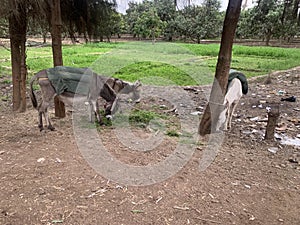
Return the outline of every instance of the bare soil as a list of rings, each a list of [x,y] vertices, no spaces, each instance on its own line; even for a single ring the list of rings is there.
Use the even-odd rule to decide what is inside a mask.
[[[24,224],[119,224],[129,225],[140,224],[168,224],[172,225],[193,224],[300,224],[299,210],[300,206],[300,151],[298,146],[282,144],[279,139],[266,142],[263,137],[267,118],[266,107],[278,104],[280,109],[280,118],[276,133],[282,136],[292,138],[299,142],[300,126],[299,80],[300,68],[274,73],[270,83],[263,77],[250,81],[249,93],[241,99],[234,118],[231,131],[227,132],[216,157],[210,166],[205,171],[199,172],[199,161],[207,146],[206,138],[200,141],[192,158],[180,171],[164,181],[146,186],[127,186],[107,179],[93,169],[84,158],[78,148],[73,131],[71,112],[63,119],[53,118],[56,131],[40,132],[37,126],[37,113],[28,101],[28,110],[24,113],[11,112],[11,86],[1,79],[0,125],[0,224]],[[134,152],[123,145],[112,134],[113,127],[103,127],[100,132],[101,138],[112,155],[125,163],[142,166],[162,160],[170,154],[178,141],[177,137],[164,136],[164,140],[157,149],[149,152]],[[187,91],[198,107],[193,109],[202,111],[206,103],[205,93],[210,87],[191,87]],[[153,131],[136,127],[134,132],[142,137],[147,138]],[[142,107],[162,104],[158,101],[144,100]],[[279,101],[290,96],[296,96],[296,102]],[[275,154],[268,150],[278,150]],[[172,111],[169,115],[177,116]]]

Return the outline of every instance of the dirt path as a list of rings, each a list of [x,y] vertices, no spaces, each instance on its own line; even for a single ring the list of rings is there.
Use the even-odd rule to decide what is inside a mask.
[[[199,160],[207,153],[208,143],[203,140],[196,146],[193,156],[181,170],[164,181],[146,186],[127,186],[107,179],[93,169],[86,161],[77,145],[73,130],[72,120],[70,114],[65,119],[55,120],[56,132],[39,133],[37,126],[36,111],[29,105],[26,113],[18,114],[11,111],[9,94],[11,90],[8,84],[1,83],[2,96],[9,96],[1,100],[0,111],[0,224],[122,224],[126,225],[141,224],[258,224],[300,224],[299,210],[300,206],[300,151],[298,147],[281,144],[279,141],[268,143],[262,139],[265,127],[266,107],[275,103],[280,103],[280,127],[277,133],[299,141],[300,117],[299,112],[300,106],[299,102],[280,102],[281,98],[293,96],[300,97],[299,84],[300,68],[274,74],[271,84],[264,84],[264,79],[257,79],[251,82],[249,94],[241,100],[234,118],[232,131],[226,134],[216,157],[210,166],[204,171],[199,171]],[[156,150],[135,153],[118,142],[117,137],[112,137],[112,128],[103,128],[100,133],[101,138],[113,156],[127,164],[143,166],[163,160],[171,154],[179,138],[162,135],[165,139]],[[205,106],[205,99],[202,95],[205,90],[196,86],[193,91],[186,92],[195,100],[201,99],[201,106]],[[140,129],[134,131],[146,139],[151,132]],[[272,147],[278,151],[274,154],[267,150]],[[126,171],[117,171],[121,177],[126,175]],[[162,104],[155,101],[150,104]]]

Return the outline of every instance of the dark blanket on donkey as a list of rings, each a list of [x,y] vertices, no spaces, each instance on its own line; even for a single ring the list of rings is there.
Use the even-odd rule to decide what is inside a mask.
[[[229,76],[228,79],[228,85],[234,78],[238,78],[241,82],[242,86],[242,90],[243,94],[247,94],[248,92],[248,83],[246,77],[243,73],[233,70],[230,70]],[[228,89],[228,86],[227,87]]]
[[[49,79],[56,91],[58,95],[63,93],[64,92],[69,92],[78,94],[83,95],[87,95],[89,91],[91,79],[92,77],[92,72],[90,69],[86,68],[77,68],[61,66],[56,67],[45,70],[47,71],[47,75]]]

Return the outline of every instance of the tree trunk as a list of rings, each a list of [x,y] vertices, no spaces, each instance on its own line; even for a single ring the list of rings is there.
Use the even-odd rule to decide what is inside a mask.
[[[295,22],[296,21],[297,23],[297,15],[299,10],[300,0],[294,0],[293,11],[292,12],[292,16]]]
[[[25,46],[26,40],[26,25],[25,28],[22,32],[23,36],[22,34],[21,51],[21,74],[20,79],[21,77],[20,84],[20,99],[21,97],[19,111],[21,112],[25,112],[26,110],[26,86],[27,72],[26,57],[27,59],[26,52],[26,44]]]
[[[9,6],[12,10],[16,8],[19,9],[18,14],[11,13],[9,17],[9,30],[10,36],[11,54],[12,70],[13,92],[13,110],[23,112],[26,110],[26,79],[27,75],[26,60],[26,49],[25,44],[26,40],[27,20],[26,10],[24,8],[16,6],[13,1],[9,1]]]
[[[51,28],[52,46],[53,58],[54,66],[62,66],[63,64],[62,51],[62,41],[61,32],[62,22],[61,17],[60,0],[51,0],[51,5],[50,3],[51,9]],[[65,117],[65,108],[64,103],[59,100],[56,96],[54,100],[55,106],[55,116],[61,118]]]
[[[16,22],[14,22],[15,20],[14,18],[10,18],[14,16],[10,16],[9,21],[10,31],[10,35],[11,55],[12,73],[13,93],[12,99],[13,103],[13,110],[16,111],[19,109],[21,103],[20,102],[20,96],[21,94],[20,89],[20,85],[19,81],[21,80],[20,77],[21,72],[20,71],[21,60],[20,49],[20,41],[14,31]]]
[[[43,32],[42,36],[43,34],[43,44],[46,44],[47,40],[47,33],[45,32]]]
[[[265,44],[267,46],[271,45],[270,44],[271,36],[271,31],[268,31],[266,35]]]
[[[216,70],[215,76],[208,105],[207,105],[199,126],[199,134],[203,136],[207,134],[216,132],[216,127],[218,119],[220,115],[221,110],[224,108],[223,103],[227,85],[232,53],[232,48],[235,32],[237,25],[241,9],[242,0],[229,0],[225,18],[223,28],[221,43]]]

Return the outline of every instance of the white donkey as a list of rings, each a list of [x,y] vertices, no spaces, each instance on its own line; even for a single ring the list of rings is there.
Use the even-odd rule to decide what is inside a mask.
[[[220,114],[219,119],[217,123],[216,130],[218,131],[223,128],[223,130],[231,129],[231,123],[233,114],[243,94],[247,94],[248,90],[248,85],[247,80],[244,74],[231,70],[231,71],[229,75],[229,80],[226,94],[224,98],[224,109]]]

